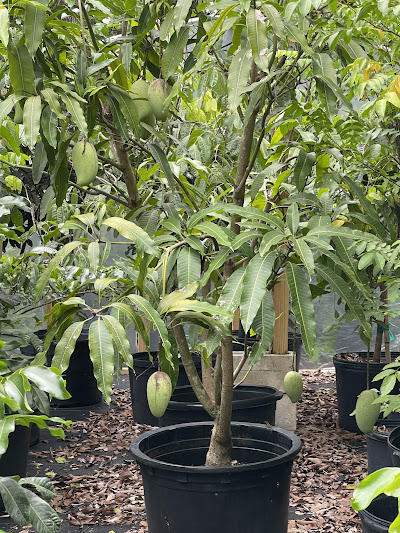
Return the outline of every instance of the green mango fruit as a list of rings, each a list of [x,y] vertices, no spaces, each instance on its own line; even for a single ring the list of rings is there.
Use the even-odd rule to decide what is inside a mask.
[[[167,117],[169,112],[168,108],[164,110],[164,103],[170,92],[170,88],[168,84],[163,79],[159,78],[153,81],[150,85],[148,91],[148,100],[151,108],[156,118],[159,120],[165,121]]]
[[[299,373],[294,371],[290,371],[285,375],[284,380],[284,390],[287,395],[290,399],[293,404],[299,401],[302,395],[303,389],[303,382],[302,378]]]
[[[23,122],[23,109],[18,101],[15,105],[14,118],[14,122],[17,124],[22,124]]]
[[[154,126],[155,122],[155,116],[149,103],[148,96],[149,85],[144,79],[139,79],[132,84],[130,91],[134,100],[138,113],[140,122],[142,122],[152,127]],[[142,126],[140,130],[140,138],[147,139],[151,135],[149,131]]]
[[[96,150],[90,142],[82,140],[76,143],[72,151],[72,165],[75,171],[78,185],[83,186],[88,186],[95,180],[98,170],[98,159]]]
[[[355,416],[357,425],[362,433],[369,433],[372,431],[380,413],[380,409],[381,405],[378,403],[373,405],[373,401],[379,397],[377,389],[363,390],[358,397],[355,409]]]
[[[162,416],[165,412],[172,394],[172,383],[167,373],[161,371],[157,371],[150,376],[147,383],[147,397],[150,410],[153,415],[158,418]]]

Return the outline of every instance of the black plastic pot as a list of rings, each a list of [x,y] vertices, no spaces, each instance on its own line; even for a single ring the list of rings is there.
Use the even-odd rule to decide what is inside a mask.
[[[400,424],[400,419],[384,419],[377,421],[377,426],[385,426],[388,430],[388,432],[379,431],[375,429],[370,433],[366,435],[367,439],[368,470],[368,475],[379,469],[392,466],[392,454],[388,444],[389,431],[399,426]]]
[[[54,399],[51,404],[59,408],[65,408],[87,406],[97,404],[102,400],[102,395],[97,386],[97,382],[94,375],[93,364],[90,358],[90,353],[88,339],[88,334],[85,332],[77,339],[75,349],[71,356],[68,368],[64,374],[66,382],[66,388],[71,395],[71,399],[63,400]]]
[[[390,452],[391,458],[391,466],[400,467],[400,427],[399,425],[392,430],[388,437],[388,447]]]
[[[102,393],[98,390],[96,381],[93,370],[93,364],[90,358],[90,353],[87,332],[82,332],[76,342],[75,350],[71,355],[69,366],[63,375],[66,381],[66,387],[72,398],[65,400],[52,399],[51,406],[59,408],[65,408],[87,406],[98,404],[102,398]],[[47,366],[51,366],[51,361],[53,357],[56,344],[54,341],[47,352]],[[36,353],[32,345],[20,349],[22,353],[34,357]],[[39,338],[43,339],[46,333],[43,329],[35,333]]]
[[[147,397],[147,382],[149,377],[158,370],[157,356],[158,352],[150,352],[154,362],[150,361],[148,352],[139,352],[133,355],[135,373],[129,368],[129,373],[131,397],[133,416],[136,423],[157,426],[159,425],[159,419],[153,416],[148,406]],[[182,363],[180,361],[179,372],[176,388],[190,384]],[[201,376],[201,357],[194,355],[193,357],[197,370]]]
[[[338,424],[340,428],[356,433],[361,433],[355,421],[355,417],[349,415],[354,411],[357,398],[361,392],[367,388],[367,362],[360,361],[356,362],[344,360],[339,358],[335,354],[333,361],[336,372],[336,385],[338,412]],[[385,362],[375,363],[370,361],[369,366],[369,386],[379,389],[381,381],[376,382],[372,382],[373,377],[380,373],[385,365]],[[366,359],[366,353],[361,353],[360,356]],[[393,361],[399,354],[392,354]]]
[[[232,421],[245,422],[262,423],[267,422],[273,426],[275,423],[275,418],[276,402],[283,397],[283,393],[275,388],[266,386],[258,386],[240,385],[234,391],[234,396],[232,406]],[[184,387],[176,388],[172,396],[165,413],[159,420],[159,425],[163,427],[170,425],[192,422],[199,422],[213,420],[198,401],[193,390],[189,385]]]
[[[258,424],[232,423],[233,450],[232,457],[238,464],[228,467],[204,467],[213,423],[203,422],[159,428],[143,434],[131,444],[131,453],[140,466],[143,479],[149,533],[202,533],[206,532],[255,533],[266,531],[273,533],[287,533],[290,478],[293,460],[301,448],[300,439],[292,433],[278,428],[271,428]]]
[[[40,440],[40,430],[36,424],[30,424],[31,431],[30,432],[30,441],[29,445],[30,447],[34,446],[38,444]]]
[[[0,477],[17,475],[21,477],[25,477],[27,472],[28,456],[30,440],[30,427],[17,425],[12,433],[9,434],[9,442],[7,450],[0,458]]]
[[[398,514],[398,507],[397,498],[383,496],[377,498],[371,502],[370,506],[365,510],[359,511],[359,515],[361,520],[362,528],[362,533],[388,533],[390,525]]]

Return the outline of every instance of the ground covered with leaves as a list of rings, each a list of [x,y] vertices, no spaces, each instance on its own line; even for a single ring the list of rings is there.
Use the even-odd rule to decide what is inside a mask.
[[[129,389],[115,389],[112,407],[107,413],[92,413],[87,420],[74,422],[68,431],[66,442],[60,443],[42,442],[39,450],[31,449],[31,467],[35,467],[38,474],[50,476],[58,493],[54,505],[64,518],[63,531],[71,531],[80,526],[85,532],[98,530],[131,533],[147,533],[147,528],[143,492],[139,470],[129,453],[129,443],[149,427],[133,423]],[[337,429],[336,397],[334,390],[334,371],[304,371],[305,391],[302,399],[298,405],[298,434],[303,442],[303,448],[294,465],[291,492],[291,519],[289,525],[289,533],[302,532],[334,532],[359,533],[361,529],[357,515],[351,510],[350,499],[355,485],[365,476],[367,469],[365,438]]]

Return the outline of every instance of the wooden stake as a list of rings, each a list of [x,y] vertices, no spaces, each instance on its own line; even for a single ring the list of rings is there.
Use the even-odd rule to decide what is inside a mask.
[[[289,315],[289,288],[285,273],[280,276],[279,281],[273,288],[273,299],[276,319],[274,326],[274,335],[272,349],[272,353],[279,354],[284,354],[288,353],[288,337]]]
[[[147,349],[145,343],[140,335],[138,333],[137,338],[138,353],[139,352],[145,352]],[[145,326],[146,326],[146,319],[144,318],[142,318],[142,320]]]
[[[239,327],[240,309],[237,309],[234,314],[234,316],[232,324],[232,330],[234,331],[238,331]]]

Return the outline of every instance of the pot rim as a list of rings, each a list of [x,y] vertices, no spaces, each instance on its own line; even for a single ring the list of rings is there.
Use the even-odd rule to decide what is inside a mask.
[[[278,389],[272,386],[254,385],[240,384],[236,389],[247,390],[262,393],[263,389],[267,393],[264,395],[260,394],[252,398],[232,400],[232,409],[244,409],[253,406],[269,405],[281,399],[284,393]],[[184,411],[182,410],[204,410],[204,408],[199,401],[190,402],[186,401],[181,401],[170,398],[167,409]],[[189,385],[180,387],[176,387],[173,394],[177,391],[183,391],[183,389],[190,391],[194,389]]]
[[[282,435],[291,440],[291,447],[282,454],[273,458],[253,463],[228,466],[223,467],[189,466],[170,463],[154,458],[150,457],[139,448],[143,441],[157,434],[171,432],[171,442],[175,440],[172,435],[174,431],[178,429],[202,426],[210,426],[210,433],[214,426],[214,422],[190,422],[192,423],[179,424],[157,428],[144,433],[140,436],[133,440],[130,446],[130,451],[136,461],[147,466],[163,470],[181,472],[187,474],[197,474],[201,475],[216,474],[238,474],[254,470],[265,470],[294,459],[299,452],[302,446],[301,440],[298,436],[291,432],[274,426],[268,427],[262,424],[242,422],[232,422],[230,426],[246,426],[265,430],[266,434],[274,432]],[[255,444],[259,439],[253,438]],[[186,439],[189,441],[194,439]]]

